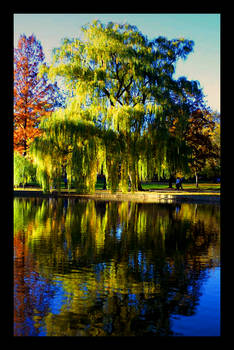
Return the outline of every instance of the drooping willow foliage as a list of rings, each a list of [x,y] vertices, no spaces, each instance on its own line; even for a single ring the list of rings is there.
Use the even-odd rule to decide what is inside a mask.
[[[40,126],[43,131],[43,135],[35,140],[31,148],[31,155],[37,167],[39,181],[41,181],[44,190],[48,190],[56,185],[59,190],[61,178],[66,171],[68,184],[68,188],[71,188],[72,178],[78,192],[93,192],[95,188],[96,176],[100,168],[101,160],[103,156],[100,146],[98,131],[91,121],[81,120],[80,114],[75,118],[66,111],[60,110],[53,113],[52,116],[42,122]]]
[[[171,133],[163,122],[159,123],[154,122],[142,133],[127,132],[123,124],[119,123],[118,132],[111,129],[107,129],[97,126],[88,115],[88,111],[76,108],[76,113],[74,113],[74,102],[66,110],[60,109],[42,121],[40,127],[43,131],[42,136],[35,139],[30,150],[31,155],[37,168],[37,178],[46,192],[55,186],[60,190],[61,179],[66,172],[69,190],[73,183],[78,193],[94,193],[98,173],[103,172],[107,180],[107,186],[113,193],[119,188],[123,193],[128,191],[130,181],[132,191],[137,191],[140,181],[153,178],[156,171],[159,176],[171,174],[179,169],[183,169],[183,155],[186,156],[187,149],[185,144],[177,137]],[[121,111],[125,114],[124,118],[119,111],[117,117],[112,119],[116,122],[118,117],[131,122],[132,114],[135,121],[138,111],[134,111],[132,107],[129,112]],[[158,119],[163,119],[163,109],[157,108]]]
[[[132,191],[137,191],[142,180],[150,179],[156,174],[160,176],[173,174],[179,170],[185,172],[189,150],[183,137],[189,116],[195,102],[203,97],[196,81],[188,81],[182,77],[177,80],[173,79],[177,59],[185,59],[192,50],[194,42],[183,39],[168,40],[162,37],[150,41],[134,26],[109,23],[106,26],[96,21],[83,28],[84,39],[64,39],[62,46],[54,51],[53,62],[50,67],[43,66],[40,72],[52,79],[59,77],[63,80],[65,87],[71,91],[74,97],[66,109],[55,112],[41,123],[40,127],[44,131],[41,137],[36,139],[31,148],[31,154],[38,168],[37,172],[44,189],[49,190],[55,184],[59,187],[61,177],[66,172],[68,181],[68,189],[73,181],[78,192],[93,192],[95,188],[96,174],[102,170],[107,179],[107,187],[112,191],[119,189],[124,192],[128,191],[130,182]]]
[[[17,187],[21,185],[25,185],[26,183],[31,181],[35,181],[36,174],[36,170],[35,167],[28,157],[22,155],[18,152],[14,152],[14,186]]]

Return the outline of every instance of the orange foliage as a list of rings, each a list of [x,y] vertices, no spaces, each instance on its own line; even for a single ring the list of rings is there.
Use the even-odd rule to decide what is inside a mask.
[[[15,49],[14,62],[14,150],[22,154],[26,155],[29,147],[34,138],[40,136],[41,132],[38,126],[42,116],[47,114],[53,107],[53,101],[52,97],[53,91],[53,86],[47,83],[45,76],[38,80],[38,71],[39,65],[44,60],[44,56],[41,45],[33,35],[27,38],[25,35],[22,35],[19,40],[17,48]]]

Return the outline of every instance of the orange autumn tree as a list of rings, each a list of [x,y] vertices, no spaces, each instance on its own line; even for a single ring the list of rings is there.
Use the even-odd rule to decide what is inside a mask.
[[[38,78],[39,65],[43,62],[45,57],[40,42],[36,39],[34,35],[27,37],[23,34],[19,39],[18,44],[14,51],[14,117],[13,121],[14,127],[14,151],[19,152],[21,155],[26,156],[29,147],[34,138],[42,134],[38,126],[41,120],[41,116],[45,115],[53,110],[55,106],[55,96],[58,91],[57,85],[48,83],[46,75]]]

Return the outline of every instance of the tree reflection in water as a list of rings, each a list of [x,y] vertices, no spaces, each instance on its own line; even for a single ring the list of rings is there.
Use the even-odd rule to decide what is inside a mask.
[[[201,287],[208,276],[209,270],[220,265],[220,227],[219,206],[200,204],[148,204],[129,202],[109,202],[89,200],[65,199],[23,199],[15,198],[14,204],[14,335],[79,336],[101,336],[174,335],[171,324],[173,315],[183,315],[190,316],[196,313],[202,291]]]

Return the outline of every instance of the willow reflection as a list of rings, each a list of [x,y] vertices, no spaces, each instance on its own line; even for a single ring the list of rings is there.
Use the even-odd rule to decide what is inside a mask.
[[[25,334],[64,335],[140,335],[147,334],[172,335],[170,320],[172,314],[191,315],[195,312],[200,295],[200,288],[207,275],[207,268],[219,265],[219,207],[207,205],[175,204],[147,204],[124,202],[102,202],[60,199],[15,199],[14,216],[15,280],[15,333],[19,335]]]

